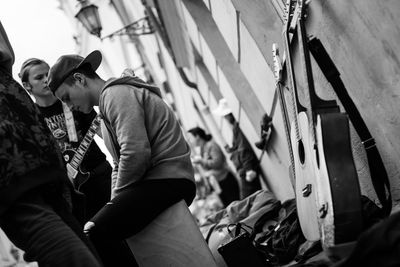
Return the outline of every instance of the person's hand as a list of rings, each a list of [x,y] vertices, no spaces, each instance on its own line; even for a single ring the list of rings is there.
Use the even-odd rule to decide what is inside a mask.
[[[224,148],[227,153],[231,153],[232,151],[229,145],[225,145]]]
[[[201,164],[202,162],[202,157],[198,155],[197,155],[193,157],[192,162],[195,164]]]
[[[247,182],[251,182],[255,179],[257,175],[255,171],[253,170],[250,170],[246,171],[246,176],[245,178]]]
[[[136,76],[134,70],[130,68],[126,68],[126,70],[125,68],[121,75],[121,77],[134,77]]]
[[[84,226],[83,232],[87,235],[89,234],[91,228],[92,229],[95,225],[95,223],[91,221],[88,221]]]

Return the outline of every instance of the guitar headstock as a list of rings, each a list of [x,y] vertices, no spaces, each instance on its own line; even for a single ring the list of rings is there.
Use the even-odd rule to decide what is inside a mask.
[[[297,0],[298,12],[298,16],[301,21],[301,19],[305,20],[306,19],[308,14],[308,10],[307,9],[309,5],[311,0]]]
[[[95,118],[93,120],[86,134],[86,135],[90,136],[94,136],[98,130],[101,123],[102,118],[101,114],[97,114]]]
[[[296,4],[297,1],[301,1],[299,0],[287,0],[284,9],[283,19],[284,21],[284,28],[283,26],[284,31],[289,32],[289,31],[291,20],[292,19]]]
[[[96,128],[99,124],[100,125],[101,120],[102,118],[101,114],[97,114],[94,120],[93,119],[93,124],[96,124]]]
[[[272,48],[273,57],[274,67],[274,75],[276,83],[278,83],[282,81],[282,64],[279,53],[279,48],[277,44],[275,43],[273,43]]]
[[[284,5],[284,10],[283,19],[284,25],[283,29],[286,30],[288,24],[289,24],[290,17],[291,1],[293,0],[287,0],[285,6]]]

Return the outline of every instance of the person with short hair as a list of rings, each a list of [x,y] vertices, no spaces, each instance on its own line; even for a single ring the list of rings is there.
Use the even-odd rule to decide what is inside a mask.
[[[111,201],[100,210],[85,226],[85,230],[95,244],[102,240],[120,240],[128,238],[144,229],[148,225],[159,215],[168,208],[182,200],[189,206],[195,195],[195,188],[193,168],[190,159],[190,149],[184,137],[180,126],[173,112],[161,97],[159,88],[145,83],[138,78],[130,75],[120,78],[115,78],[105,81],[95,72],[102,62],[102,55],[97,49],[84,58],[78,55],[64,55],[50,68],[48,84],[53,93],[73,110],[78,110],[87,114],[94,106],[98,106],[103,119],[102,130],[103,139],[114,160],[114,166],[112,176],[112,193]]]

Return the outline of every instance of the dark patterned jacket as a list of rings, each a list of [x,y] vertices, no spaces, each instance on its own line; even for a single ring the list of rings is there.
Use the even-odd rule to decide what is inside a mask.
[[[19,83],[14,80],[11,74],[11,65],[13,61],[4,61],[6,55],[4,47],[4,39],[0,38],[3,42],[0,46],[0,214],[20,196],[27,191],[40,185],[53,182],[57,180],[62,181],[66,178],[64,166],[60,153],[43,119],[40,117],[39,112],[31,99]],[[0,31],[0,35],[5,32]]]

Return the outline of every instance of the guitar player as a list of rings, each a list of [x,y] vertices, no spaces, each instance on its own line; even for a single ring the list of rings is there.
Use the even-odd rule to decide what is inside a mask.
[[[47,82],[47,77],[49,69],[49,65],[41,59],[32,58],[25,61],[22,65],[19,75],[24,87],[29,94],[35,98],[36,104],[62,151],[65,159],[67,151],[73,150],[79,147],[87,132],[98,114],[93,110],[88,114],[78,111],[71,111],[57,98],[53,94],[48,87]],[[111,175],[112,169],[105,156],[95,142],[89,142],[88,151],[84,153],[81,169],[89,174],[89,178],[86,182],[79,186],[79,191],[85,195],[84,218],[77,218],[84,222],[92,217],[110,200],[111,192]],[[100,256],[105,267],[112,266],[135,266],[136,262],[128,247],[125,243],[114,243],[103,245],[107,247],[107,252]]]
[[[49,65],[41,59],[32,58],[25,61],[22,65],[19,75],[22,82],[23,86],[29,94],[35,98],[35,102],[44,118],[47,125],[51,131],[65,157],[65,152],[76,149],[79,145],[97,114],[93,109],[88,115],[78,111],[71,111],[56,98],[49,89],[47,85],[47,74],[49,70]],[[90,174],[89,178],[86,183],[82,184],[79,189],[85,196],[85,219],[90,218],[109,201],[111,189],[111,167],[104,154],[99,148],[95,142],[92,142],[82,162],[81,169]]]

